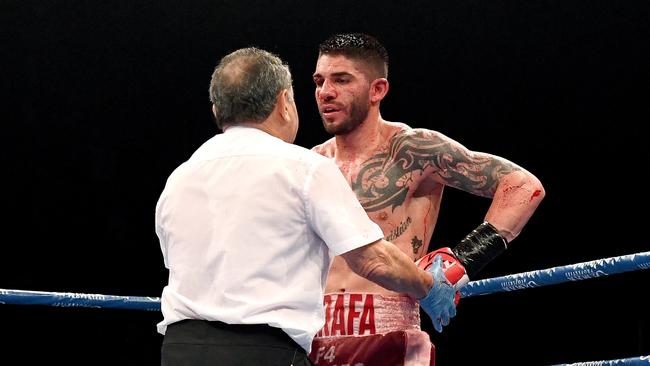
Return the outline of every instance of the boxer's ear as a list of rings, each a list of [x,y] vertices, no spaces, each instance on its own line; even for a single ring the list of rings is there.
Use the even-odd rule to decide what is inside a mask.
[[[389,88],[389,83],[387,79],[383,78],[377,78],[371,82],[370,87],[369,93],[370,99],[371,104],[376,104],[380,102],[387,95]]]

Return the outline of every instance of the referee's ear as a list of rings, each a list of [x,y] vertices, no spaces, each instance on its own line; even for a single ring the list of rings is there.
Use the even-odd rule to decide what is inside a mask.
[[[292,100],[289,91],[286,89],[282,89],[278,94],[276,98],[276,103],[275,108],[281,118],[286,122],[290,121],[292,116],[291,115],[291,102]]]

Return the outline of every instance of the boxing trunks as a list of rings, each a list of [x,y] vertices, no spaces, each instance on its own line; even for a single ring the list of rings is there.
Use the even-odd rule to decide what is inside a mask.
[[[435,350],[427,333],[421,330],[419,306],[417,302],[406,296],[385,296],[368,293],[335,293],[324,295],[325,325],[317,334],[312,344],[312,349],[309,356],[316,366],[435,366]]]

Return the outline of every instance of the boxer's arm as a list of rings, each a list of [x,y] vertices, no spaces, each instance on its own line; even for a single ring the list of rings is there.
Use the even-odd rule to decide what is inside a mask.
[[[497,186],[492,197],[492,202],[485,217],[485,221],[490,223],[499,233],[504,239],[510,242],[518,236],[545,196],[545,191],[540,181],[533,175],[525,170],[515,170],[499,178]]]
[[[470,277],[474,275],[489,262],[505,250],[508,243],[517,237],[546,194],[541,183],[535,176],[512,162],[495,155],[470,150],[456,141],[438,132],[425,129],[414,129],[398,134],[394,141],[393,150],[406,150],[400,154],[407,157],[417,154],[424,181],[429,180],[445,186],[450,186],[479,196],[492,198],[492,202],[484,219],[486,223],[482,224],[473,231],[454,248],[454,254],[466,268]]]
[[[424,270],[418,269],[410,258],[394,245],[386,240],[380,239],[380,240],[342,254],[341,256],[345,259],[350,268],[359,275],[372,281],[389,290],[406,294],[415,299],[419,299],[425,297],[434,284],[432,276]]]
[[[489,222],[506,241],[510,242],[516,238],[537,208],[545,194],[542,184],[533,174],[504,158],[495,155],[470,150],[458,142],[438,132],[424,129],[414,129],[409,140],[410,149],[417,150],[419,158],[428,162],[430,168],[425,170],[426,179],[431,179],[446,186],[450,186],[483,197],[492,198],[492,202],[485,217],[485,221]]]

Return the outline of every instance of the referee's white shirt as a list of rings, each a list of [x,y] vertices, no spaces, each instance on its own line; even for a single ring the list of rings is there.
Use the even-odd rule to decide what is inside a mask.
[[[169,280],[162,293],[161,304],[164,319],[157,325],[159,333],[164,334],[169,324],[185,319],[217,320],[233,324],[268,324],[282,329],[309,353],[314,334],[324,326],[323,293],[326,277],[333,257],[383,238],[382,230],[371,221],[333,161],[307,149],[287,143],[258,129],[238,126],[229,128],[209,140],[171,174],[156,206],[156,232],[159,238],[165,265],[169,270]]]

